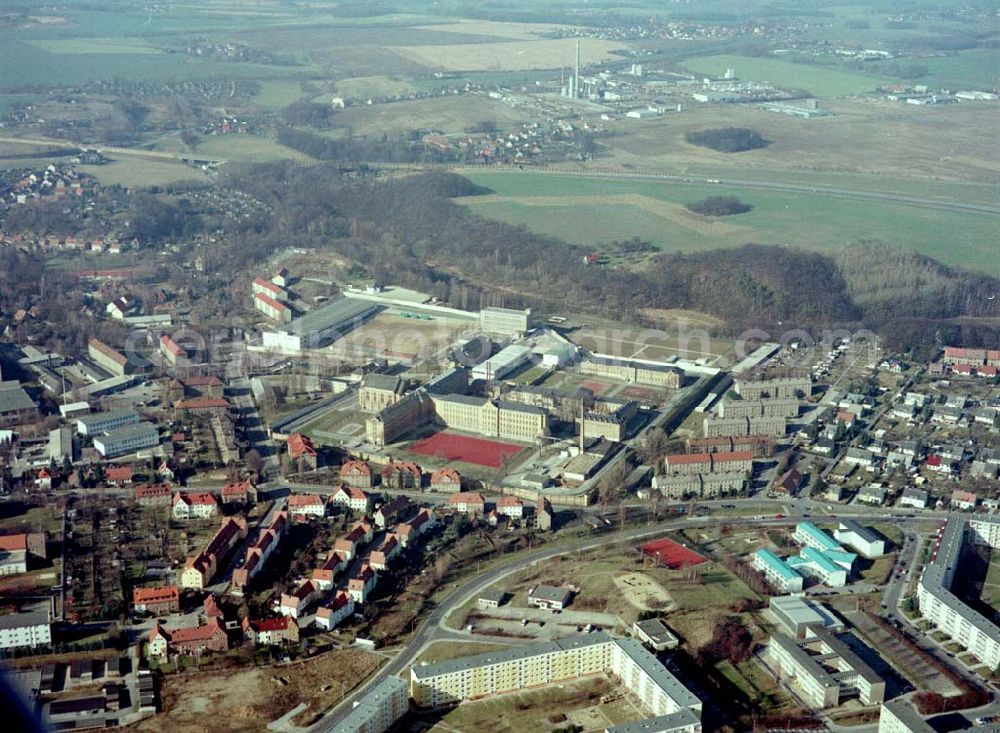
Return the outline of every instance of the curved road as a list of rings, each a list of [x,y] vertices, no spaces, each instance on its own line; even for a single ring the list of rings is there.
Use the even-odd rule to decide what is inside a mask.
[[[425,646],[436,640],[445,619],[477,593],[518,570],[562,555],[594,549],[617,542],[652,538],[675,530],[712,523],[735,525],[786,525],[797,520],[795,516],[777,518],[771,515],[767,518],[698,516],[667,520],[650,525],[600,535],[583,537],[554,547],[515,554],[508,560],[460,584],[423,620],[407,644],[386,664],[317,722],[308,728],[302,729],[308,733],[329,733],[353,708],[355,703],[375,685],[390,676],[396,676],[413,663]],[[826,515],[813,515],[810,521],[827,522],[837,521],[840,516]]]

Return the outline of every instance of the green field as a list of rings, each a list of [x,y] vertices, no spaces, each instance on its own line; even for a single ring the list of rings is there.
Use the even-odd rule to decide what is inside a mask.
[[[832,250],[863,239],[878,239],[894,245],[910,248],[949,264],[1000,274],[995,244],[998,221],[995,215],[953,212],[882,201],[842,198],[816,193],[782,192],[720,185],[611,180],[526,173],[500,175],[485,173],[468,176],[474,183],[491,189],[498,195],[481,202],[470,196],[461,202],[483,216],[517,224],[588,248],[637,236],[669,252],[687,252],[752,243],[797,246],[817,250]],[[755,207],[751,212],[722,219],[731,230],[720,233],[700,231],[684,218],[682,204],[712,195],[735,195]],[[593,201],[629,195],[643,197],[646,205],[595,206]],[[670,203],[677,214],[669,218],[655,212],[655,202]]]
[[[960,52],[955,55],[936,58],[920,59],[920,65],[926,66],[929,73],[919,81],[933,87],[970,88],[985,90],[992,89],[1000,85],[1000,68],[995,50],[976,49]]]
[[[746,81],[766,81],[780,87],[806,90],[818,97],[847,96],[872,91],[879,85],[891,83],[891,79],[785,61],[771,58],[758,58],[729,55],[715,55],[693,58],[685,62],[686,68],[696,73],[721,76],[728,68],[734,69],[738,79]]]

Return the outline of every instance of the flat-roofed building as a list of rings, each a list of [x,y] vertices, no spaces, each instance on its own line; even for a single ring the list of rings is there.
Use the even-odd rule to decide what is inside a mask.
[[[865,558],[870,559],[883,556],[885,552],[885,540],[872,530],[861,525],[853,519],[844,519],[839,522],[839,528],[833,533],[837,541],[855,550]]]
[[[823,584],[830,587],[842,587],[847,585],[851,565],[855,556],[849,553],[840,553],[845,557],[844,561],[835,560],[838,551],[822,551],[810,546],[805,546],[799,556],[791,557],[786,561],[787,565],[802,574],[816,579]]]
[[[155,425],[144,421],[132,425],[128,425],[104,433],[93,438],[94,447],[103,457],[111,457],[120,456],[136,452],[143,449],[159,446],[159,433]]]
[[[796,639],[804,638],[808,627],[818,625],[838,634],[844,630],[844,624],[835,617],[825,607],[818,603],[810,601],[803,597],[794,595],[786,596],[772,597],[769,602],[769,606],[764,615],[772,621],[785,633],[789,636]]]
[[[676,648],[679,644],[679,640],[659,618],[634,622],[632,630],[633,635],[643,643],[658,652]]]
[[[797,640],[780,633],[772,635],[767,648],[766,658],[781,680],[790,686],[806,703],[815,708],[822,709],[839,706],[846,698],[856,696],[863,705],[879,705],[885,699],[885,681],[844,642],[821,626],[811,626],[806,631],[805,638]]]
[[[492,336],[511,337],[524,335],[531,329],[531,309],[525,309],[521,310],[495,307],[489,307],[480,310],[480,329],[485,333]]]
[[[52,639],[51,632],[51,606],[49,601],[43,601],[16,612],[0,615],[0,649],[33,648],[50,644]]]
[[[518,344],[513,344],[506,347],[499,352],[472,368],[471,373],[473,379],[489,381],[497,381],[502,379],[528,363],[531,357],[531,352],[528,347]]]
[[[773,438],[783,436],[787,430],[786,417],[739,417],[735,418],[713,417],[706,417],[703,421],[703,434],[705,438],[736,438],[753,435],[765,435]]]
[[[807,397],[811,394],[812,382],[808,377],[783,377],[770,379],[752,380],[740,378],[735,380],[735,391],[745,400],[757,400],[767,398],[786,399]]]
[[[719,407],[719,415],[724,418],[755,417],[772,417],[776,416],[788,418],[798,417],[800,401],[794,398],[789,399],[721,400]]]
[[[329,733],[384,733],[409,711],[409,699],[407,682],[397,677],[389,676],[380,682],[360,699],[355,704],[350,713],[331,729]]]
[[[1000,517],[980,516],[973,522],[963,516],[953,516],[947,520],[938,535],[932,559],[925,566],[918,584],[918,604],[923,617],[966,649],[991,670],[1000,666],[1000,628],[980,612],[964,603],[951,589],[955,574],[958,569],[964,543],[970,541],[995,548],[1000,546]]]
[[[528,595],[528,601],[530,605],[547,610],[561,610],[567,607],[570,603],[574,594],[570,589],[566,588],[541,584],[529,590]]]
[[[78,417],[76,421],[78,434],[91,436],[139,423],[141,417],[133,410],[117,410],[106,412],[94,413]]]
[[[907,699],[901,697],[882,704],[880,712],[878,733],[937,733],[936,729],[927,722],[915,709]]]
[[[702,702],[635,639],[614,640],[602,631],[582,635],[431,664],[412,666],[410,690],[413,701],[418,707],[433,707],[605,673],[612,674],[641,700],[644,706],[654,717],[689,712],[697,723],[700,719]]]

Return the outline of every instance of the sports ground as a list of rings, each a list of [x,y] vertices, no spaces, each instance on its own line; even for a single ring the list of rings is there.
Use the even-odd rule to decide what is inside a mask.
[[[452,461],[456,461],[499,469],[505,460],[511,458],[523,449],[520,445],[458,435],[445,432],[440,432],[416,442],[408,450],[412,453]]]
[[[683,567],[698,565],[706,562],[706,558],[676,542],[668,539],[660,539],[644,543],[640,548],[644,554],[657,559],[664,565],[672,569],[677,569]]]

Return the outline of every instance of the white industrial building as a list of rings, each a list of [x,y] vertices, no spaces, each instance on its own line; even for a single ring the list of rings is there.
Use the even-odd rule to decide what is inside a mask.
[[[530,349],[526,346],[514,344],[506,347],[496,354],[472,368],[472,378],[488,381],[500,380],[528,363],[531,355]]]
[[[95,449],[104,457],[113,457],[129,454],[144,449],[159,446],[159,433],[156,426],[148,422],[141,422],[115,429],[94,437],[93,441]]]
[[[839,542],[855,550],[864,557],[868,559],[880,557],[885,554],[885,541],[876,533],[872,530],[851,519],[844,519],[839,522],[839,527],[834,533],[834,538]]]

